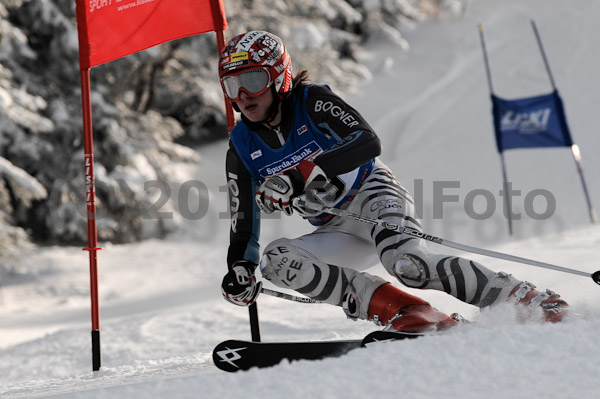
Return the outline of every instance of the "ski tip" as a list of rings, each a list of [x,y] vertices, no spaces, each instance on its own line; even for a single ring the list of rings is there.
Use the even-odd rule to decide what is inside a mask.
[[[224,371],[231,372],[236,372],[242,370],[246,370],[250,367],[243,361],[243,354],[251,344],[250,342],[239,341],[235,340],[228,340],[218,344],[213,351],[213,361],[216,367]]]
[[[600,285],[600,270],[595,272],[591,275],[591,276],[595,283]]]

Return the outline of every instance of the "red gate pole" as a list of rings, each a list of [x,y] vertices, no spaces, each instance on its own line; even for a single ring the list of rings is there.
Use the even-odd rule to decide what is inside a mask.
[[[82,110],[84,145],[85,179],[86,204],[87,212],[88,247],[82,249],[89,252],[90,282],[92,337],[92,363],[94,373],[98,372],[101,366],[100,333],[98,293],[97,251],[103,248],[98,248],[97,236],[95,193],[92,117],[90,93],[90,68],[80,70],[81,78]]]
[[[231,133],[235,125],[235,120],[232,106],[230,102],[225,98],[225,106],[227,121],[228,128],[228,132]],[[226,43],[223,30],[216,31],[218,54],[219,59]]]

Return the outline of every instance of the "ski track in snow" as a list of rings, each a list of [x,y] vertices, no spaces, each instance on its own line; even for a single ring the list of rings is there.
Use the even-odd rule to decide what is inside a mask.
[[[165,239],[125,245],[104,244],[99,259],[102,368],[95,377],[91,372],[88,257],[77,247],[40,247],[23,259],[21,268],[0,287],[0,399],[33,398],[80,399],[193,398],[365,398],[369,397],[442,398],[596,398],[600,366],[597,333],[600,329],[600,288],[589,278],[473,255],[467,257],[560,293],[576,312],[561,324],[517,324],[513,310],[506,305],[482,312],[441,292],[408,290],[448,313],[457,311],[474,322],[439,336],[382,344],[354,351],[340,358],[311,362],[284,362],[277,367],[234,374],[222,373],[212,365],[212,347],[227,338],[250,339],[247,311],[222,301],[220,291],[228,238],[228,221],[218,215],[226,211],[225,194],[221,190],[226,142],[200,148],[201,165],[183,165],[175,172],[183,179],[198,179],[209,188],[209,213],[201,221],[187,221],[183,231]],[[489,97],[476,24],[483,23],[497,94],[507,97],[537,95],[551,90],[529,23],[535,18],[560,92],[563,97],[574,141],[581,146],[592,202],[600,202],[600,139],[596,132],[600,89],[597,76],[600,4],[591,0],[564,1],[556,0],[473,0],[464,18],[426,22],[405,33],[412,47],[406,53],[388,44],[371,50],[370,68],[378,72],[362,93],[348,98],[380,133],[385,148],[382,158],[412,192],[414,179],[423,179],[425,188],[422,194],[425,231],[451,240],[589,272],[600,270],[600,227],[589,224],[580,185],[567,149],[517,151],[506,153],[509,177],[524,193],[541,187],[556,195],[556,213],[548,220],[536,221],[524,214],[522,201],[515,204],[524,217],[515,223],[516,239],[508,239],[500,204],[492,219],[477,222],[466,217],[462,204],[444,204],[444,220],[432,219],[433,200],[431,186],[436,181],[460,181],[460,189],[447,191],[464,199],[468,190],[485,189],[496,194],[501,184],[500,167],[493,137]],[[372,323],[347,321],[340,309],[325,305],[299,304],[264,296],[258,301],[262,335],[264,341],[345,339],[361,337],[376,328]],[[263,245],[278,237],[304,234],[311,229],[296,216],[282,220],[265,220],[261,240]],[[432,250],[452,254],[457,252],[432,245]],[[381,266],[369,271],[389,278]]]

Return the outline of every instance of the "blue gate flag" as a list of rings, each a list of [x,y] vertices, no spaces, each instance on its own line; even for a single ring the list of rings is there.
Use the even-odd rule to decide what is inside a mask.
[[[552,93],[544,95],[513,100],[502,99],[492,94],[494,126],[498,151],[501,152],[508,149],[521,148],[555,147],[572,146],[572,141],[566,118],[562,101],[556,89]]]

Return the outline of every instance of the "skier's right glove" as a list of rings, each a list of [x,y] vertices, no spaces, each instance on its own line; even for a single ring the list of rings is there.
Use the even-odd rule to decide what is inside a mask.
[[[249,306],[254,303],[262,288],[262,282],[257,282],[254,272],[257,265],[255,263],[245,260],[241,260],[233,263],[228,273],[224,276],[221,288],[224,298],[228,301],[239,306]]]
[[[280,175],[274,176],[266,180],[258,189],[256,193],[255,200],[260,209],[264,212],[269,214],[276,210],[282,211],[288,216],[293,213],[292,200],[304,193],[306,189],[317,183],[317,186],[321,186],[327,181],[327,177],[321,168],[311,161],[304,160],[299,163],[297,167],[286,171]]]

